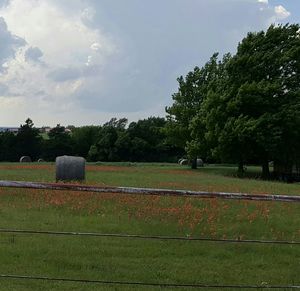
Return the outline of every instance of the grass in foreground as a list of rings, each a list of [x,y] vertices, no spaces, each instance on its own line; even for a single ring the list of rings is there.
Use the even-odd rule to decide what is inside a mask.
[[[96,238],[0,234],[0,273],[109,280],[177,283],[248,284],[299,285],[300,259],[300,246],[293,246],[232,244],[201,242],[185,242],[136,240],[109,238]],[[116,194],[108,194],[102,195],[90,193],[12,189],[0,189],[0,228],[11,228],[45,230],[141,234],[246,239],[300,240],[300,205],[294,204],[267,202],[245,202],[208,199],[209,200],[165,197],[123,196]],[[299,194],[299,185],[290,185],[271,182],[230,178],[202,169],[195,172],[175,166],[140,166],[122,167],[111,165],[88,167],[87,183],[123,186],[182,188],[197,190],[214,190],[252,192]],[[156,290],[154,288],[103,286],[72,283],[48,283],[36,281],[17,281],[1,279],[0,290]],[[31,165],[26,168],[19,165],[6,164],[0,165],[1,179],[41,181],[53,181],[54,172],[53,165]]]

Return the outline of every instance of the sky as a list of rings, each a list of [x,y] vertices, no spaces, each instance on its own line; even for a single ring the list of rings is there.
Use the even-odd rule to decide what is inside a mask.
[[[37,126],[73,125],[77,126],[102,124],[114,117],[125,117],[132,121],[153,116],[165,116],[165,107],[172,105],[172,94],[176,92],[178,87],[176,79],[181,75],[185,75],[196,66],[202,66],[215,51],[223,54],[229,52],[234,53],[239,42],[250,31],[266,30],[271,23],[300,23],[300,0],[0,0],[0,126],[18,126],[30,117]]]

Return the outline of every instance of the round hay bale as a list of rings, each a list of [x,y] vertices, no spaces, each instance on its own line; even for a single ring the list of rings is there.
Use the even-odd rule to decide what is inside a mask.
[[[180,165],[188,165],[188,160],[186,159],[182,159],[180,163]]]
[[[81,157],[67,156],[61,156],[56,158],[56,181],[68,181],[75,180],[80,181],[85,180],[85,159]]]
[[[204,165],[204,164],[203,160],[198,158],[197,161],[197,167],[203,167]]]
[[[19,161],[21,163],[31,163],[32,161],[30,157],[28,156],[22,156]]]

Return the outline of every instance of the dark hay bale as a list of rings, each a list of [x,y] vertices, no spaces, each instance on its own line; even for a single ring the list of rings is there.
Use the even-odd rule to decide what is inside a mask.
[[[21,163],[31,163],[32,161],[30,157],[28,156],[22,156],[19,161]]]
[[[85,159],[81,157],[65,156],[61,156],[56,158],[56,181],[69,181],[74,180],[81,181],[85,180]]]

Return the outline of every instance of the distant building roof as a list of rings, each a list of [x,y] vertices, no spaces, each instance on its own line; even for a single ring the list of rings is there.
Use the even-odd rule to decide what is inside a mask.
[[[18,132],[19,128],[17,127],[0,127],[0,132],[15,132],[13,133]]]

